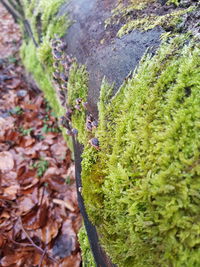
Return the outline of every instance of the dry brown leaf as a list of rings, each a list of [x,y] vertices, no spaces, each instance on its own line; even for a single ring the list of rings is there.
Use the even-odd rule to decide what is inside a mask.
[[[61,222],[57,222],[56,220],[52,220],[51,218],[49,219],[48,220],[47,225],[45,227],[41,228],[36,231],[37,235],[46,245],[50,243],[57,235],[61,226]]]
[[[11,153],[7,151],[3,151],[5,152],[0,152],[0,171],[4,172],[2,173],[9,171],[13,169],[14,165],[14,161],[13,157]]]
[[[23,186],[23,187],[31,185],[31,186],[35,185],[38,181],[37,174],[36,175],[36,170],[34,169],[29,169],[25,172],[24,172],[19,176],[18,177],[19,184]]]
[[[34,144],[35,143],[35,139],[29,136],[25,136],[22,140],[20,144],[22,147],[26,147],[25,148],[30,146]]]
[[[77,255],[72,255],[62,260],[56,267],[80,267],[81,261],[81,257],[80,253],[75,254]]]
[[[22,104],[23,109],[34,110],[32,111],[37,111],[38,108],[37,105],[33,104],[25,103]]]
[[[28,259],[30,256],[29,252],[31,252],[34,250],[31,248],[25,248],[21,249],[18,249],[12,252],[12,254],[6,256],[1,259],[0,263],[2,267],[9,267],[14,266],[18,267],[27,266],[28,261],[30,262],[30,258],[29,261]]]
[[[26,194],[24,197],[24,195],[17,200],[19,210],[20,210],[21,215],[23,215],[28,212],[34,207],[35,207],[36,204],[38,204],[38,189],[36,188],[34,188],[33,192],[30,194]]]
[[[17,89],[15,88],[19,87],[20,83],[21,85],[21,80],[14,78],[16,79],[13,79],[11,84],[8,85],[9,89]]]
[[[6,241],[4,236],[1,234],[0,235],[0,248],[1,248],[5,245]]]
[[[25,228],[29,230],[33,230],[44,227],[47,223],[47,221],[48,215],[47,217],[48,211],[48,205],[45,201],[40,207],[37,207],[29,212],[29,213],[24,216],[23,215],[22,221]]]
[[[45,140],[44,141],[45,143],[50,145],[54,144],[55,140],[54,140],[57,136],[57,134],[55,133],[47,133],[43,136],[45,136]]]
[[[68,200],[62,201],[64,200],[58,199],[53,199],[53,203],[60,205],[66,208],[72,212],[76,211],[75,210],[74,206],[73,208],[73,203]]]
[[[19,183],[17,182],[16,177],[17,179],[17,173],[13,171],[8,172],[3,174],[0,174],[1,181],[1,185],[2,187],[6,187],[11,185],[15,185]]]
[[[61,143],[57,143],[51,146],[51,149],[53,157],[57,159],[58,162],[62,162],[65,159],[68,149],[64,144],[63,142],[59,142]]]
[[[65,180],[59,176],[52,176],[51,178],[49,177],[48,179],[44,179],[48,182],[49,187],[51,190],[55,190],[57,192],[65,192],[67,189],[67,185],[65,184]]]
[[[45,179],[51,178],[53,175],[60,175],[61,173],[60,169],[56,167],[51,167],[47,169],[43,176]]]

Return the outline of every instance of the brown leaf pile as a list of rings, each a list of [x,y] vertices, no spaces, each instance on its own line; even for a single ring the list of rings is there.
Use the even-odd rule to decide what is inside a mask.
[[[77,203],[74,176],[74,166],[71,158],[71,154],[62,137],[55,116],[44,99],[42,93],[35,93],[25,81],[23,77],[24,71],[17,57],[14,61],[9,58],[0,58],[0,266],[39,266],[79,267],[81,262],[79,245],[77,241],[77,232],[82,224]],[[0,41],[0,47],[4,47],[6,43],[5,39],[19,41],[19,33],[12,19],[0,4],[0,21],[6,25],[0,35],[4,36]],[[11,52],[16,57],[17,47],[12,44],[11,49],[4,54]]]

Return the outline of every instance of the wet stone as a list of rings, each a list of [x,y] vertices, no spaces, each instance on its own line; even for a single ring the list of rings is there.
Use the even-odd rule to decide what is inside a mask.
[[[27,95],[27,91],[25,90],[20,90],[17,92],[17,96],[20,97],[25,97]]]
[[[145,32],[142,32],[135,30],[121,38],[116,37],[119,26],[112,25],[109,29],[105,29],[104,21],[109,17],[116,1],[110,0],[106,1],[92,0],[73,0],[62,7],[60,15],[66,13],[70,14],[70,19],[75,22],[70,27],[64,39],[67,45],[67,54],[69,54],[76,58],[79,63],[85,64],[89,73],[89,86],[88,103],[89,109],[97,118],[97,104],[99,97],[101,83],[104,76],[106,77],[107,81],[114,84],[114,90],[113,94],[117,92],[118,89],[128,74],[133,71],[148,48],[149,48],[153,54],[160,43],[160,35],[164,32],[159,26],[153,29]],[[105,39],[105,43],[101,41]]]

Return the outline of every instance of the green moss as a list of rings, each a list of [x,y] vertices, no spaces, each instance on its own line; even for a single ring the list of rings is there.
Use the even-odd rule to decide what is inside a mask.
[[[29,41],[27,44],[24,42],[21,48],[21,57],[24,65],[29,73],[31,73],[38,86],[44,93],[45,97],[55,112],[57,117],[58,117],[62,116],[65,112],[64,108],[61,105],[54,89],[51,82],[50,75],[49,73],[44,70],[46,69],[42,66],[37,58],[37,50],[32,41]],[[68,144],[68,145],[72,150],[72,142],[70,138],[66,135],[65,130],[66,129],[62,128],[63,135]]]
[[[97,151],[87,145],[84,152],[82,165],[83,193],[86,206],[90,219],[97,225],[101,238],[101,242],[114,263],[124,267],[141,266],[200,266],[199,251],[200,239],[199,235],[200,177],[199,161],[200,155],[200,111],[199,107],[200,99],[200,60],[199,56],[200,48],[191,43],[186,45],[185,38],[176,38],[170,43],[169,42],[162,46],[154,57],[148,55],[144,57],[137,70],[133,73],[133,77],[123,84],[118,94],[109,101],[111,88],[104,82],[102,86],[99,107],[99,115],[100,125],[96,134],[100,141],[101,150]]]
[[[21,48],[21,57],[26,68],[31,74],[32,72],[34,77],[40,89],[44,90],[45,96],[50,104],[53,106],[56,112],[59,116],[63,113],[63,109],[60,105],[55,92],[50,81],[48,73],[46,73],[44,69],[40,63],[37,58],[37,51],[33,43],[31,41],[26,45],[24,42]]]
[[[176,10],[168,14],[160,16],[154,15],[156,14],[147,15],[143,18],[140,18],[133,20],[128,21],[126,24],[121,27],[117,34],[118,37],[121,37],[126,34],[135,29],[139,29],[145,31],[155,28],[157,26],[161,26],[166,29],[173,28],[177,25],[180,20],[181,15],[183,15],[194,10],[194,7],[190,7],[186,9],[184,9]]]
[[[84,65],[80,66],[75,62],[72,66],[70,70],[69,80],[68,85],[68,94],[67,98],[68,100],[68,104],[73,107],[76,103],[76,99],[78,98],[82,98],[83,102],[87,102],[88,86],[88,73]],[[78,138],[79,142],[85,145],[88,139],[88,135],[85,129],[86,114],[84,109],[81,105],[81,111],[76,110],[72,117],[72,124],[74,128],[78,129]]]
[[[122,19],[127,19],[127,16],[135,10],[139,11],[144,9],[150,4],[154,3],[157,0],[147,0],[139,1],[141,0],[136,0],[128,1],[125,5],[124,1],[119,0],[117,3],[117,5],[112,11],[112,16],[107,19],[106,18],[105,25],[106,27],[112,24],[119,24]]]
[[[40,45],[36,49],[31,40],[25,40],[22,46],[21,51],[22,62],[23,61],[26,68],[33,76],[39,87],[44,93],[45,97],[48,101],[55,112],[57,117],[64,115],[65,111],[61,104],[59,99],[56,93],[52,83],[52,78],[53,66],[52,68],[53,59],[51,51],[50,41],[54,36],[61,37],[65,34],[70,24],[70,22],[66,16],[66,15],[61,16],[57,16],[60,6],[66,1],[62,0],[38,0],[40,1],[32,0],[31,2],[28,0],[23,0],[24,9],[26,18],[28,18],[34,37]],[[64,127],[62,129],[63,135],[69,146],[72,150],[72,143],[71,139],[66,135]]]
[[[139,0],[121,1],[119,0],[115,9],[112,10],[112,14],[105,22],[105,26],[106,28],[112,25],[120,25],[120,28],[117,34],[119,38],[135,29],[145,31],[155,28],[157,26],[163,27],[166,31],[171,32],[176,32],[176,27],[182,20],[182,16],[187,13],[191,12],[197,8],[198,4],[191,1],[190,5],[187,9],[183,7],[179,7],[179,2],[181,1],[176,0],[172,0],[167,2],[166,4],[174,4],[178,7],[175,9],[170,9],[166,14],[163,7],[157,2],[159,1],[151,0],[137,1]]]
[[[85,228],[86,227],[82,227],[78,234],[78,238],[81,246],[82,264],[83,267],[96,267],[92,253],[90,249],[90,246],[87,235]]]
[[[176,4],[174,5],[178,6],[180,2],[180,0],[168,0],[167,3],[168,4]]]

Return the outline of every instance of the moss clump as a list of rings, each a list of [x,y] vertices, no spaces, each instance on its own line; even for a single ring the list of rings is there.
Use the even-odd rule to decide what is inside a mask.
[[[142,18],[140,18],[133,20],[128,21],[126,24],[121,27],[117,34],[118,37],[121,37],[134,29],[139,29],[145,31],[155,28],[157,26],[161,26],[166,29],[171,29],[175,27],[180,21],[181,16],[194,10],[194,7],[190,7],[186,9],[184,9],[176,10],[170,13],[163,15],[159,16],[154,14],[148,15]]]
[[[33,74],[34,78],[36,81],[40,89],[41,88],[44,92],[45,96],[48,101],[54,109],[55,110],[57,115],[60,116],[63,114],[63,109],[60,105],[55,92],[50,81],[49,76],[49,75],[42,66],[37,58],[37,50],[33,43],[31,41],[27,44],[24,42],[21,48],[21,57],[23,61],[23,63],[28,71]]]
[[[109,97],[108,86],[105,82],[102,87],[99,105],[99,115],[100,125],[96,135],[100,142],[101,150],[97,151],[89,146],[85,147],[82,164],[83,194],[89,217],[98,228],[102,243],[114,263],[124,267],[141,266],[200,266],[199,251],[200,240],[199,236],[200,176],[199,160],[200,156],[200,107],[200,60],[199,56],[200,48],[191,43],[187,44],[186,38],[177,37],[172,41],[162,45],[155,56],[145,56],[131,79],[125,82],[117,95],[108,102]]]
[[[45,97],[55,112],[56,116],[59,117],[63,115],[64,115],[65,111],[64,107],[60,104],[60,102],[51,82],[50,73],[49,73],[45,70],[44,66],[41,65],[37,57],[37,50],[32,41],[29,41],[27,44],[24,42],[21,48],[21,56],[23,63],[27,70],[29,72],[32,74],[38,86],[44,93]],[[65,139],[70,149],[73,150],[71,138],[70,138],[66,135],[66,131],[65,129],[61,127],[62,132]]]
[[[88,86],[88,73],[85,66],[84,65],[80,66],[75,62],[72,66],[70,70],[69,80],[68,85],[68,96],[67,94],[68,103],[70,106],[74,106],[76,104],[76,100],[77,98],[81,98],[83,102],[87,102]],[[88,135],[85,129],[86,114],[84,109],[82,105],[80,105],[81,109],[80,111],[76,110],[72,117],[72,126],[78,130],[78,138],[79,142],[85,145],[88,139],[87,137]]]
[[[53,60],[50,43],[51,39],[56,35],[58,37],[62,37],[66,32],[70,24],[69,21],[65,15],[61,16],[57,16],[60,6],[66,1],[62,0],[40,0],[38,1],[34,0],[30,2],[29,0],[23,0],[23,4],[25,16],[29,21],[35,39],[38,43],[38,47],[36,48],[30,39],[25,39],[21,48],[21,57],[24,64],[27,70],[32,74],[40,89],[43,91],[46,98],[55,112],[57,117],[64,115],[65,111],[64,107],[61,104],[53,86],[52,82],[52,78],[53,66],[52,67]],[[72,149],[72,143],[71,139],[66,135],[64,127],[62,130],[63,134],[70,148]]]
[[[174,9],[170,8],[167,12],[162,5],[155,0],[147,0],[141,1],[135,0],[129,1],[118,1],[116,8],[112,10],[112,14],[105,22],[105,26],[106,28],[113,24],[120,26],[120,28],[117,33],[117,37],[121,37],[135,29],[145,31],[155,28],[157,26],[163,27],[166,31],[171,32],[176,32],[177,28],[175,27],[182,22],[182,18],[184,14],[190,13],[196,9],[198,9],[198,4],[191,1],[187,7],[189,8],[185,8],[184,5],[178,5],[182,2],[175,0],[167,1],[166,5],[173,4],[178,8]]]
[[[173,4],[177,6],[179,5],[180,1],[181,0],[168,0],[167,3],[169,4]]]
[[[86,227],[82,227],[79,232],[78,235],[79,241],[81,245],[82,265],[84,267],[96,267],[92,253],[90,249],[90,246],[87,235],[85,228]]]
[[[144,1],[137,0],[127,1],[126,5],[125,3],[124,5],[124,1],[119,0],[117,3],[117,6],[111,11],[112,15],[107,20],[106,18],[105,25],[106,27],[112,24],[119,24],[121,20],[123,20],[127,21],[127,17],[129,17],[129,13],[130,14],[136,10],[137,11],[143,10],[144,9],[149,5],[155,2],[157,0],[142,0]]]
[[[59,35],[62,35],[64,31],[65,31],[67,27],[66,26],[69,22],[66,16],[62,16],[58,17],[57,14],[61,5],[65,3],[65,0],[32,0],[31,2],[28,0],[23,0],[23,3],[25,16],[28,20],[31,26],[34,36],[38,43],[39,43],[44,40],[42,39],[47,37],[52,38],[55,33]]]
[[[30,4],[28,0],[24,0],[24,7],[26,16],[29,20],[34,37],[37,41],[39,45],[37,52],[37,56],[40,63],[44,65],[46,69],[49,73],[53,71],[52,62],[53,64],[53,57],[52,57],[50,41],[54,36],[61,37],[65,34],[70,24],[70,22],[66,15],[61,16],[57,16],[60,6],[66,1],[62,0],[42,0],[38,1],[34,0]]]

